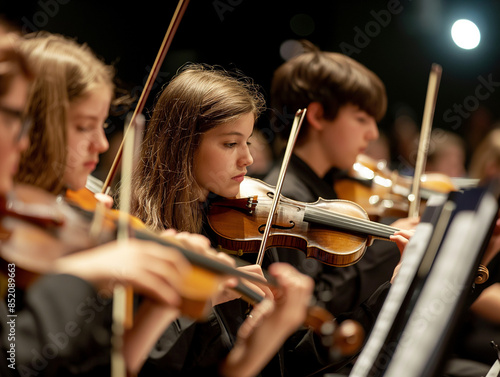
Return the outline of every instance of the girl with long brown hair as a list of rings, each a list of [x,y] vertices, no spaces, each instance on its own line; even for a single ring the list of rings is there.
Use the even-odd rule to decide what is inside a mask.
[[[255,86],[246,78],[238,78],[211,67],[200,65],[187,65],[170,83],[159,96],[144,138],[141,157],[141,163],[133,177],[134,200],[132,205],[134,214],[154,229],[174,228],[181,231],[200,232],[202,224],[202,215],[200,203],[206,200],[210,191],[225,196],[234,196],[238,191],[240,180],[231,179],[245,173],[252,160],[247,144],[257,118],[263,110],[265,102]],[[217,149],[205,153],[203,146],[211,135],[220,131],[220,127],[227,128],[217,141]],[[213,160],[222,166],[206,166]],[[214,155],[220,150],[224,161]]]
[[[249,142],[256,120],[264,108],[265,102],[256,85],[248,78],[238,73],[231,73],[217,67],[199,64],[188,64],[181,69],[159,95],[144,137],[140,161],[133,176],[132,213],[155,230],[173,228],[177,230],[209,234],[206,227],[205,210],[214,196],[232,197],[238,194],[240,184],[253,160],[249,150]],[[278,264],[269,268],[285,285],[272,309],[256,328],[254,318],[262,307],[255,307],[253,315],[245,319],[244,309],[248,305],[237,300],[214,306],[212,319],[208,324],[197,325],[178,320],[176,328],[170,328],[151,354],[143,370],[144,376],[161,371],[170,375],[193,375],[219,369],[218,360],[225,360],[219,372],[223,375],[251,376],[256,374],[272,357],[290,334],[298,328],[304,318],[305,298],[310,296],[312,280],[288,265]],[[263,273],[258,265],[242,267],[254,273]],[[242,341],[241,337],[251,341]]]

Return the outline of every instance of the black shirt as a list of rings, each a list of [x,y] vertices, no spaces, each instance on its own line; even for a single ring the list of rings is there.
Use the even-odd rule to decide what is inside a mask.
[[[268,263],[279,260],[289,262],[302,272],[314,278],[316,283],[316,297],[325,303],[327,309],[335,315],[352,311],[371,296],[376,290],[380,286],[391,279],[393,271],[400,258],[399,250],[394,243],[380,240],[375,240],[372,246],[368,247],[364,256],[356,264],[346,267],[334,267],[323,264],[315,260],[305,258],[305,252],[289,249],[280,249],[271,251],[268,255]],[[320,178],[308,165],[297,156],[292,154],[283,185],[282,195],[288,198],[304,202],[314,202],[320,198],[327,199],[338,199],[333,185],[335,178],[340,172],[332,170],[325,179]],[[264,180],[271,185],[276,185],[279,174],[280,165],[273,168]]]
[[[176,319],[167,329],[155,345],[139,375],[141,377],[158,376],[162,375],[169,376],[217,376],[219,366],[234,345],[234,341],[238,328],[244,320],[248,305],[239,298],[213,307],[206,321],[198,322],[185,318]],[[211,202],[217,199],[216,195],[210,193],[208,201],[200,205],[204,216],[202,234],[208,237],[215,246],[215,238],[206,221],[206,214]]]
[[[2,376],[25,376],[29,375],[67,377],[72,376],[110,376],[111,300],[99,295],[90,284],[76,277],[68,275],[46,275],[38,280],[26,290],[16,292],[15,313],[16,317],[9,317],[10,313],[4,299],[0,305],[0,316],[2,320],[0,324],[2,356],[0,360],[0,371]]]

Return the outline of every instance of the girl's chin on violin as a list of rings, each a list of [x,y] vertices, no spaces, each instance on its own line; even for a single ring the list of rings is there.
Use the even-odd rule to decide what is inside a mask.
[[[240,188],[240,183],[244,181],[244,176],[240,181],[233,178],[234,177],[229,178],[229,177],[222,179],[219,178],[218,180],[212,180],[209,182],[204,182],[200,187],[201,190],[200,201],[205,201],[209,193],[212,193],[225,198],[231,198],[235,197],[239,194]]]
[[[241,179],[239,178],[240,176],[238,176],[236,180],[236,177],[231,178],[228,182],[223,184],[221,183],[219,187],[219,190],[215,191],[211,191],[223,197],[228,198],[234,197],[238,195],[240,187],[240,183],[243,182],[244,176],[241,176]]]

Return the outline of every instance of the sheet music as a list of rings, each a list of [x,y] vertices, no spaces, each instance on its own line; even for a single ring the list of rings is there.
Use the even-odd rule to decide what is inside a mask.
[[[478,211],[462,211],[456,215],[451,224],[436,260],[435,264],[419,297],[394,355],[384,376],[391,377],[420,377],[426,375],[425,370],[428,365],[432,355],[443,336],[457,307],[458,301],[469,283],[471,268],[476,260],[491,223],[497,211],[497,204],[493,196],[487,194],[481,201]]]
[[[415,233],[406,247],[403,257],[403,261],[399,272],[395,279],[369,338],[363,350],[355,364],[349,376],[352,377],[360,377],[367,376],[382,348],[400,307],[402,302],[407,294],[410,286],[415,276],[433,232],[434,226],[429,223],[421,223],[417,225]],[[385,352],[393,353],[395,348],[389,345]]]
[[[500,364],[499,360],[496,360],[496,361],[491,368],[486,376],[487,377],[499,377],[500,373]]]

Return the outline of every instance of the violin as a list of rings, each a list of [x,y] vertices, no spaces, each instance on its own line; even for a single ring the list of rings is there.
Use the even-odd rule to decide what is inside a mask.
[[[1,259],[3,263],[15,263],[20,287],[26,288],[40,276],[51,272],[54,260],[69,254],[83,251],[116,239],[116,211],[106,210],[98,234],[91,236],[92,221],[95,214],[69,204],[65,201],[37,188],[19,185],[8,197],[2,197],[0,201],[0,217],[2,228]],[[135,238],[153,241],[180,251],[193,266],[190,275],[186,276],[181,294],[183,300],[180,308],[182,313],[195,319],[202,319],[207,313],[210,306],[209,300],[219,287],[220,277],[229,275],[273,286],[273,281],[257,278],[208,257],[183,248],[174,238],[162,238],[143,228],[134,228],[134,223],[129,223]]]
[[[17,185],[15,189],[6,196],[0,197],[1,245],[1,258],[3,263],[15,263],[18,271],[18,285],[23,288],[27,287],[40,276],[51,271],[53,261],[62,256],[84,249],[90,248],[95,245],[88,236],[87,227],[79,216],[61,200],[56,200],[54,196],[42,190],[25,185]]]
[[[72,206],[83,209],[88,212],[95,212],[98,206],[104,205],[102,204],[95,195],[100,193],[105,196],[103,182],[91,175],[88,175],[85,187],[77,190],[67,189],[64,193],[64,200],[68,201]],[[136,229],[147,229],[146,225],[138,218],[132,215],[128,214],[128,219]],[[117,219],[123,215],[122,211],[112,208],[107,211],[108,216],[112,214]]]
[[[395,170],[390,170],[385,160],[375,160],[368,156],[360,154],[345,178],[335,180],[334,188],[339,198],[352,201],[361,205],[367,212],[371,220],[376,221],[384,217],[407,217],[409,208],[408,196],[410,195],[413,178],[401,175]],[[452,191],[457,191],[458,187],[450,177],[440,173],[428,173],[422,175],[420,180],[421,186],[421,196],[424,201],[432,195],[445,195]],[[423,210],[424,206],[419,209]]]
[[[79,252],[114,239],[116,228],[116,212],[106,211],[112,214],[104,220],[102,231],[96,239],[88,235],[91,225],[89,219],[96,214],[69,204],[64,200],[37,188],[19,185],[8,197],[0,197],[0,222],[1,226],[0,263],[5,266],[10,263],[16,263],[16,282],[21,288],[26,288],[42,275],[50,272],[54,260],[70,253]],[[277,285],[272,277],[262,278],[246,273],[208,257],[186,249],[173,239],[160,237],[146,229],[134,229],[133,236],[139,239],[153,241],[180,251],[193,266],[189,275],[185,277],[181,293],[182,302],[179,308],[181,313],[196,320],[205,319],[211,305],[209,301],[219,287],[221,276],[233,276],[270,286]],[[358,351],[364,339],[363,329],[358,323],[350,320],[337,324],[333,315],[324,309],[316,306],[310,306],[308,312],[305,324],[321,337],[322,344],[329,348],[332,357],[352,355]],[[265,299],[240,283],[236,288],[253,305]]]
[[[347,266],[356,263],[364,255],[366,248],[371,245],[374,239],[388,240],[399,229],[370,221],[367,212],[358,204],[345,200],[330,200],[320,199],[313,203],[304,203],[281,196],[277,212],[266,247],[285,247],[298,249],[306,253],[307,257],[316,259],[326,264],[334,266]],[[254,178],[246,177],[240,186],[239,198],[223,198],[212,203],[209,209],[208,222],[217,237],[220,248],[234,254],[255,253],[259,248],[274,194],[274,187]]]

